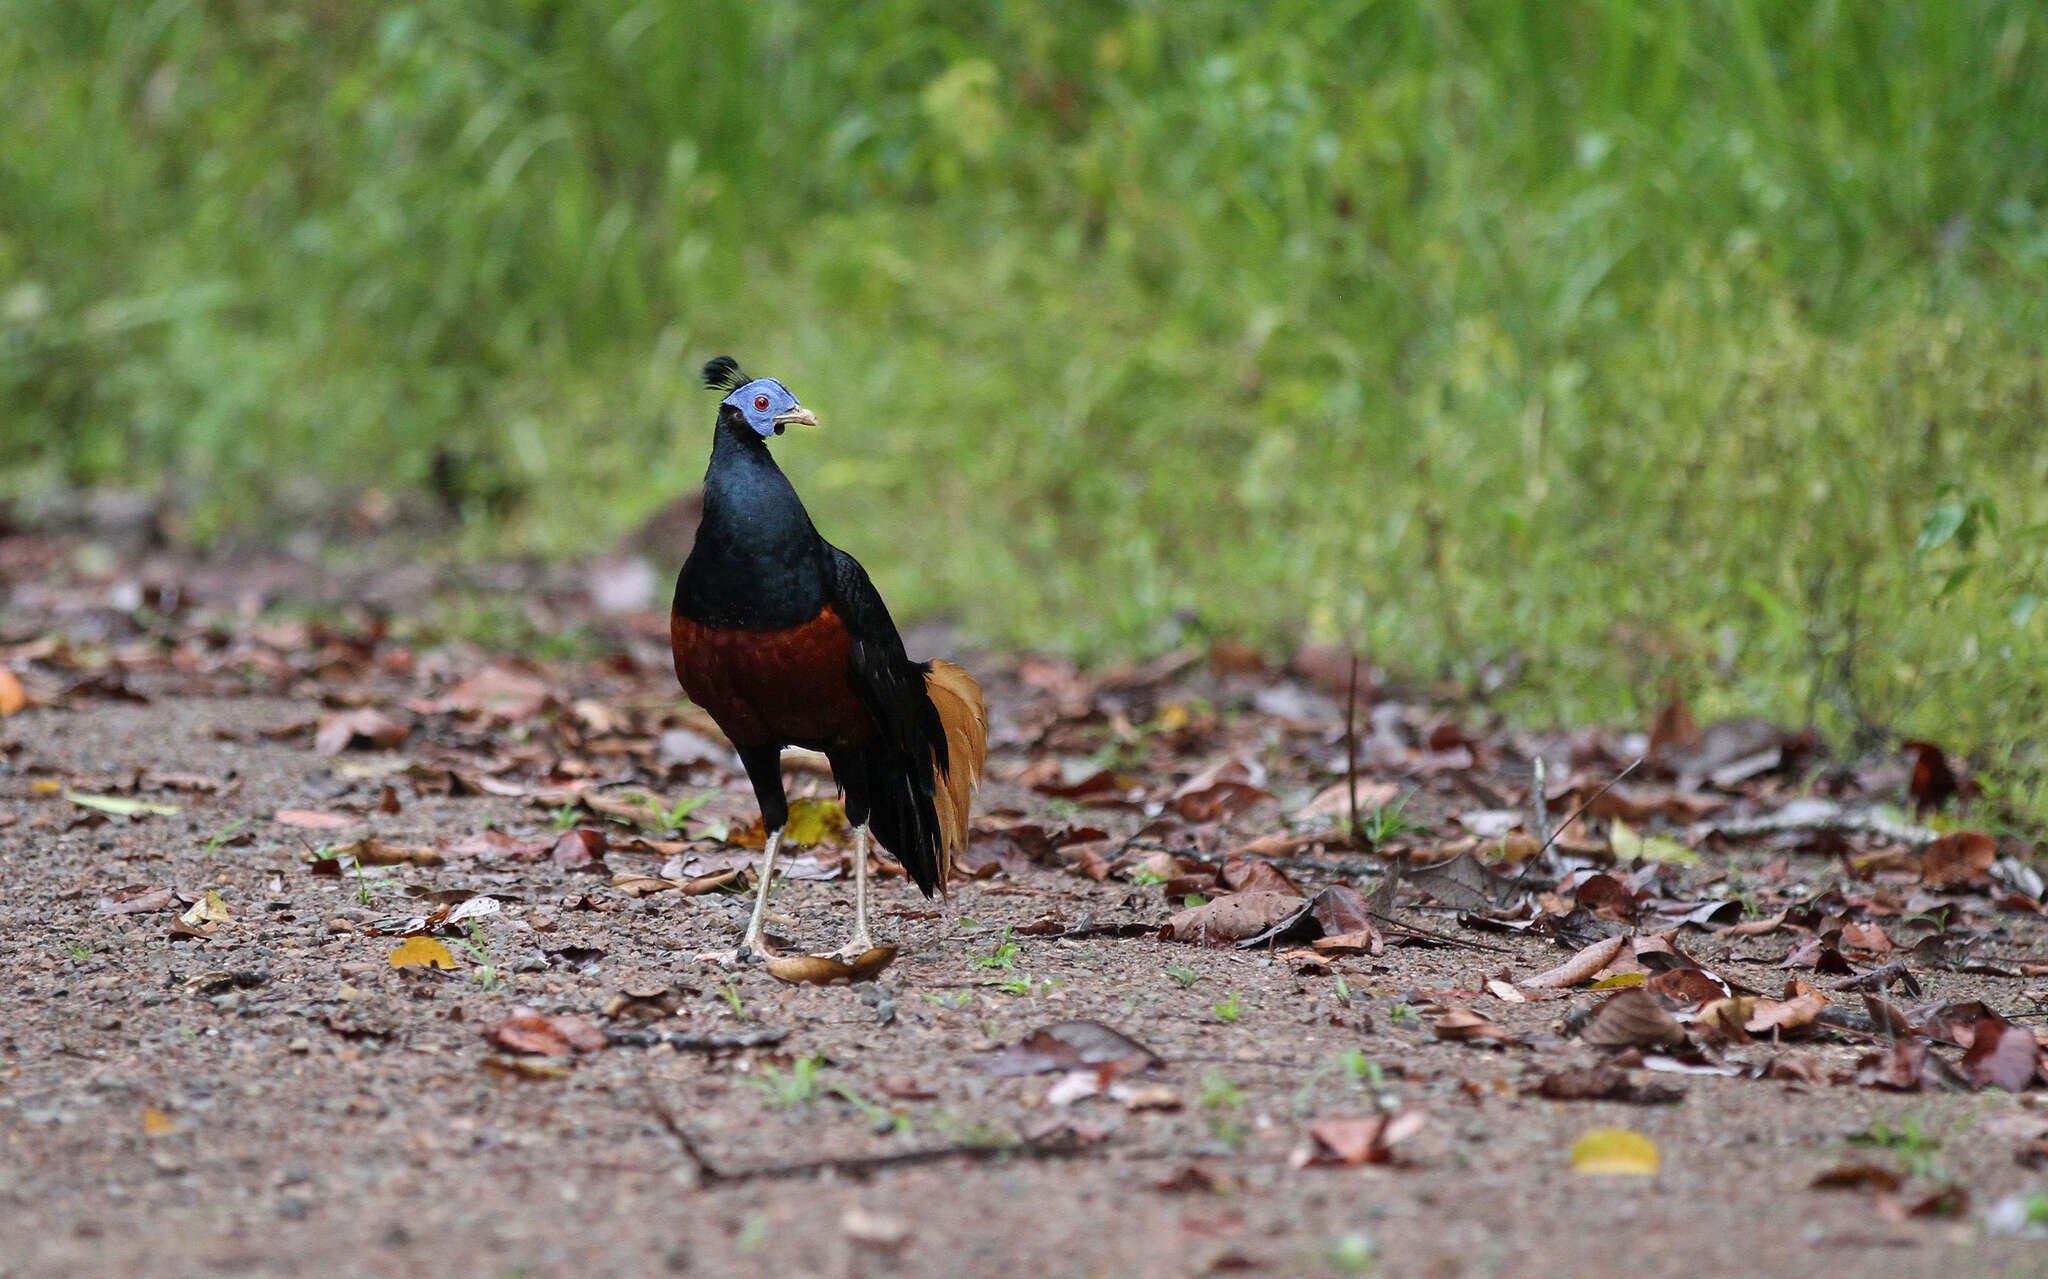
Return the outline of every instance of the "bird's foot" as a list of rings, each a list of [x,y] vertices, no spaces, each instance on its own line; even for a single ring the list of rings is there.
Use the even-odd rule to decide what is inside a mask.
[[[742,941],[736,949],[702,953],[697,957],[700,962],[713,963],[725,968],[734,968],[775,959],[781,957],[779,952],[769,945],[764,936],[752,935]]]
[[[865,930],[855,934],[847,944],[831,954],[850,963],[875,948],[875,944]]]

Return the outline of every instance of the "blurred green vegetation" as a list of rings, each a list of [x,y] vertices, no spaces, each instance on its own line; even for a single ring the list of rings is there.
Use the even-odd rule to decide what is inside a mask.
[[[199,495],[197,535],[250,521],[291,481],[440,491],[466,514],[466,547],[564,554],[608,543],[700,476],[711,409],[695,370],[719,351],[788,381],[828,426],[777,444],[825,532],[863,557],[903,614],[948,610],[976,637],[1102,654],[1167,643],[1189,615],[1207,632],[1356,642],[1399,670],[1474,680],[1518,656],[1521,708],[1569,719],[1639,716],[1675,678],[1703,712],[1815,713],[1833,733],[1894,728],[1993,751],[2033,742],[2048,714],[2048,173],[2048,12],[2031,3],[1561,1],[991,4],[441,0],[417,5],[7,1],[0,39],[0,460],[12,484],[165,480]]]

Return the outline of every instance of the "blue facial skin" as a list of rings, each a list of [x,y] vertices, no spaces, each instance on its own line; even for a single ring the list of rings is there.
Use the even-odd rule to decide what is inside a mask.
[[[772,378],[760,378],[741,386],[725,398],[723,403],[739,409],[753,430],[763,438],[782,433],[789,420],[788,416],[801,410],[798,401],[781,382]]]

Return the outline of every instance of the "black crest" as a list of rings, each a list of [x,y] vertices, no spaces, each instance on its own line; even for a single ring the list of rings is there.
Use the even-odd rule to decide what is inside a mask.
[[[730,393],[752,380],[746,375],[732,357],[722,355],[707,362],[702,371],[707,389]]]

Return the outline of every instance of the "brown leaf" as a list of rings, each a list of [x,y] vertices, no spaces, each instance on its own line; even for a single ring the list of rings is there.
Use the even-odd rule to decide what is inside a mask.
[[[1604,873],[1595,873],[1577,885],[1574,896],[1574,905],[1603,919],[1622,922],[1632,922],[1638,913],[1636,896],[1612,876]]]
[[[766,967],[770,976],[789,984],[833,985],[861,983],[874,980],[897,957],[897,948],[891,944],[871,947],[850,962],[834,956],[804,955],[785,956],[769,961]]]
[[[177,904],[177,897],[169,886],[125,887],[99,903],[98,910],[102,914],[120,915],[161,911]]]
[[[495,1044],[512,1052],[564,1058],[578,1052],[589,1052],[604,1048],[606,1041],[603,1031],[582,1017],[566,1014],[544,1015],[531,1008],[516,1008],[507,1017],[484,1028],[484,1036]]]
[[[1685,1030],[1656,999],[1642,988],[1623,989],[1600,1005],[1580,1034],[1586,1042],[1603,1047],[1667,1047],[1685,1041]]]
[[[1893,1170],[1871,1163],[1855,1163],[1837,1166],[1821,1173],[1809,1183],[1813,1189],[1894,1192],[1903,1184],[1903,1178]]]
[[[1485,1016],[1465,1007],[1451,1007],[1432,1024],[1432,1031],[1438,1039],[1459,1042],[1488,1040],[1518,1043],[1520,1038]]]
[[[1036,1030],[1023,1040],[982,1056],[975,1066],[979,1071],[996,1076],[1016,1076],[1088,1068],[1114,1076],[1156,1065],[1160,1059],[1149,1049],[1112,1028],[1094,1021],[1077,1020],[1055,1023]]]
[[[590,827],[577,827],[563,833],[552,848],[551,861],[558,867],[573,870],[595,870],[602,866],[601,860],[607,849],[607,839],[604,831]]]
[[[1822,1009],[1828,1006],[1828,1001],[1817,992],[1809,991],[1787,1000],[1757,999],[1743,1027],[1751,1034],[1767,1035],[1774,1031],[1783,1033],[1799,1030],[1811,1025]]]
[[[1335,783],[1318,793],[1310,802],[1294,813],[1293,822],[1300,823],[1312,818],[1327,818],[1335,821],[1341,826],[1350,821],[1352,789],[1348,779]],[[1362,820],[1374,810],[1391,804],[1400,797],[1401,786],[1393,781],[1371,780],[1360,778],[1356,786],[1357,812]]]
[[[1924,741],[1907,741],[1901,748],[1912,761],[1908,789],[1919,817],[1924,818],[1943,807],[1959,790],[1958,781],[1940,746]]]
[[[1674,748],[1685,749],[1695,746],[1701,735],[1696,723],[1682,697],[1674,686],[1668,690],[1669,700],[1656,717],[1649,735],[1647,758],[1653,764],[1668,764],[1667,757]]]
[[[371,707],[356,710],[330,712],[322,717],[315,738],[315,750],[322,755],[334,755],[353,746],[384,750],[394,749],[404,743],[410,732],[410,725]]]
[[[1173,808],[1181,817],[1194,822],[1216,822],[1227,821],[1243,813],[1261,800],[1273,797],[1256,783],[1254,770],[1242,761],[1231,758],[1201,772],[1178,788],[1173,795]]]
[[[1685,1095],[1683,1087],[1666,1081],[1639,1081],[1632,1073],[1613,1066],[1602,1065],[1561,1071],[1546,1075],[1534,1089],[1537,1095],[1553,1100],[1569,1101],[1574,1100],[1613,1101],[1643,1104],[1658,1104],[1682,1101]]]
[[[1226,860],[1221,867],[1220,877],[1223,884],[1232,891],[1267,891],[1283,893],[1298,897],[1308,896],[1287,875],[1264,860],[1234,855]]]
[[[1412,1137],[1427,1124],[1427,1112],[1410,1109],[1391,1114],[1360,1118],[1340,1118],[1321,1121],[1310,1127],[1311,1146],[1297,1150],[1289,1159],[1297,1167],[1327,1165],[1351,1166],[1388,1163],[1394,1146]]]
[[[2041,1071],[2041,1048],[2031,1031],[2011,1024],[1993,1013],[1976,1021],[1970,1047],[1960,1062],[1961,1075],[1978,1086],[1995,1086],[2011,1093],[2023,1092]]]
[[[1996,856],[1997,844],[1994,838],[1980,831],[1961,831],[1942,836],[1929,845],[1922,856],[1921,871],[1923,883],[1932,888],[1980,885],[1986,882]]]
[[[439,851],[431,848],[404,848],[387,844],[374,836],[336,847],[333,851],[335,858],[351,858],[362,866],[387,866],[396,865],[437,866],[442,864],[443,859]]]
[[[281,809],[275,813],[273,819],[282,824],[308,829],[336,830],[347,829],[363,824],[363,819],[311,810]]]
[[[1570,987],[1590,978],[1618,958],[1630,939],[1625,934],[1590,944],[1565,963],[1545,972],[1518,982],[1520,987],[1538,989]]]
[[[1647,981],[1644,988],[1669,1008],[1678,1009],[1695,1007],[1711,1001],[1730,997],[1732,992],[1727,982],[1700,968],[1677,968],[1658,973]]]
[[[1303,909],[1304,904],[1299,897],[1271,891],[1255,891],[1228,894],[1201,905],[1177,912],[1162,927],[1159,935],[1162,940],[1180,940],[1215,946],[1228,946],[1260,934]]]

